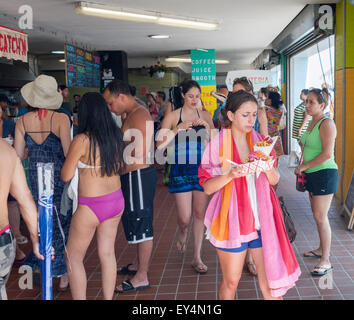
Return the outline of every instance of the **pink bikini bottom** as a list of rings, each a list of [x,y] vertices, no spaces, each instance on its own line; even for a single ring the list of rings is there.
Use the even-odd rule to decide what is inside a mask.
[[[94,213],[97,217],[100,223],[104,222],[106,220],[122,213],[124,209],[124,198],[121,189],[120,189],[112,193],[106,195],[95,197],[78,197],[78,204],[85,205],[89,207]]]

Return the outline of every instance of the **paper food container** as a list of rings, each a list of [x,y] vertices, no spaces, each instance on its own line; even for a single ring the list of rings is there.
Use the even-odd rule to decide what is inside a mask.
[[[271,170],[274,165],[275,159],[273,160],[267,161],[261,160],[257,160],[243,164],[237,164],[229,160],[227,161],[234,165],[235,165],[239,168],[244,170],[247,175],[250,174],[256,173],[257,178],[258,178],[260,173],[264,171]]]
[[[272,137],[273,142],[272,143],[270,146],[258,146],[254,145],[254,151],[259,151],[266,155],[267,156],[269,156],[272,150],[273,149],[278,137],[279,136],[274,136],[276,137]]]

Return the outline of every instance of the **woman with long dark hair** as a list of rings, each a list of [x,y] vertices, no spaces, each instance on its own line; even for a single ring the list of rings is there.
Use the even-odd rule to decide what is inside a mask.
[[[101,265],[103,294],[105,300],[112,299],[116,281],[116,261],[114,245],[118,227],[124,207],[124,200],[122,192],[119,171],[123,164],[123,141],[121,132],[114,121],[103,97],[99,93],[90,92],[83,96],[79,106],[78,115],[78,121],[79,127],[78,132],[70,146],[69,151],[61,172],[62,180],[67,181],[71,180],[74,176],[77,167],[79,176],[78,187],[78,205],[72,220],[67,246],[68,253],[67,258],[67,264],[71,271],[69,279],[73,299],[86,299],[87,280],[83,262],[87,249],[96,231],[97,232],[98,252]]]
[[[192,80],[186,80],[181,84],[184,103],[182,107],[166,115],[162,123],[161,128],[170,130],[171,135],[165,139],[162,129],[157,139],[157,147],[162,149],[171,142],[173,152],[170,159],[172,163],[169,179],[169,192],[174,193],[177,207],[177,222],[179,227],[178,238],[176,245],[179,252],[184,253],[186,248],[186,244],[188,233],[188,228],[193,216],[193,234],[194,242],[192,266],[196,272],[201,273],[207,272],[207,266],[202,262],[201,255],[202,242],[204,229],[203,221],[208,199],[199,183],[198,174],[198,170],[204,148],[204,141],[209,139],[210,133],[214,126],[210,114],[206,111],[199,111],[198,106],[200,103],[201,89],[198,83]]]

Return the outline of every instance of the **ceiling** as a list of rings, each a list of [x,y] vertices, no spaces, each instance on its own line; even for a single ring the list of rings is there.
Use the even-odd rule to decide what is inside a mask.
[[[223,71],[222,68],[229,70],[242,69],[247,68],[263,49],[267,48],[277,36],[307,4],[324,3],[332,3],[337,1],[287,0],[226,0],[222,1],[188,0],[95,0],[91,2],[126,8],[153,11],[179,16],[191,17],[209,20],[217,20],[220,24],[220,29],[216,31],[202,31],[150,24],[107,19],[77,15],[74,10],[74,0],[13,0],[0,2],[0,25],[19,29],[18,22],[21,15],[18,11],[21,5],[25,3],[33,8],[33,30],[22,30],[29,34],[29,51],[33,54],[47,54],[54,50],[63,50],[63,43],[68,42],[92,50],[123,50],[128,53],[128,67],[136,67],[157,61],[157,57],[161,57],[162,63],[164,57],[186,54],[192,49],[199,48],[216,48],[216,58],[230,60],[230,65],[217,66],[217,72]],[[172,38],[164,40],[156,40],[148,38],[149,34],[168,34]]]

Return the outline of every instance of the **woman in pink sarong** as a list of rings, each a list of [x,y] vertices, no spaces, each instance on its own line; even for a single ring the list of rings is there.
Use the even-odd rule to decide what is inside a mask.
[[[281,299],[288,289],[294,286],[301,272],[288,238],[286,232],[279,202],[272,186],[278,183],[279,175],[275,163],[272,169],[261,173],[257,178],[255,174],[248,174],[239,167],[230,165],[227,159],[239,164],[246,162],[256,142],[261,141],[264,137],[252,129],[257,117],[257,100],[250,94],[243,91],[230,94],[223,112],[224,128],[209,143],[203,155],[202,163],[199,168],[200,184],[204,187],[204,191],[209,195],[215,193],[209,204],[204,221],[207,228],[210,242],[216,248],[223,276],[219,292],[219,299],[234,299],[247,251],[250,250],[257,269],[260,288],[265,299]],[[275,160],[275,152],[273,148],[271,155]]]

